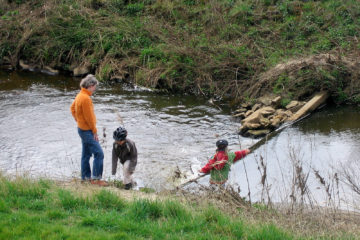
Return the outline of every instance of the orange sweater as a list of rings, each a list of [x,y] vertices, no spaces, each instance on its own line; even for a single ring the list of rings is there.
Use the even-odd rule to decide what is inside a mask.
[[[94,110],[92,101],[90,97],[92,93],[86,89],[85,88],[81,88],[81,90],[77,95],[70,108],[72,114],[78,126],[81,130],[90,130],[95,134],[97,133],[96,124],[96,117],[94,113]]]

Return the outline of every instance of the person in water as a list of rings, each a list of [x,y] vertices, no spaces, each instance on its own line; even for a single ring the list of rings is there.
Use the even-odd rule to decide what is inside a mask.
[[[137,162],[137,149],[134,142],[127,138],[127,130],[122,127],[118,127],[113,133],[113,139],[115,140],[113,144],[112,155],[112,175],[116,174],[118,159],[123,166],[123,184],[125,185],[125,189],[127,190],[131,189],[133,185],[132,174],[134,173]]]
[[[90,74],[81,80],[80,84],[81,90],[77,95],[70,108],[72,115],[77,123],[78,129],[78,133],[81,139],[82,145],[81,168],[81,177],[83,181],[89,180],[93,184],[104,186],[109,186],[105,181],[101,180],[103,171],[103,164],[104,154],[99,142],[96,125],[96,118],[92,101],[91,96],[95,91],[98,84],[98,81],[95,76]],[[93,170],[91,173],[90,164],[89,162],[92,155],[94,155],[93,166]]]
[[[249,149],[242,150],[234,152],[228,152],[228,140],[218,140],[216,143],[216,147],[217,147],[215,155],[208,162],[204,167],[199,170],[200,173],[204,173],[206,174],[210,172],[210,184],[224,185],[228,179],[230,168],[232,164],[241,159],[251,152]]]

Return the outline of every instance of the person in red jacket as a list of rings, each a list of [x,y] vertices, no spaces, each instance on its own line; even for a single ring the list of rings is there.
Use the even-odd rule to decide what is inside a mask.
[[[233,152],[228,152],[228,147],[227,149],[228,144],[227,140],[218,140],[216,143],[217,149],[215,155],[208,162],[204,167],[199,170],[200,173],[204,173],[206,174],[210,172],[210,183],[213,184],[223,185],[227,181],[231,165],[237,161],[241,159],[251,152],[249,149]]]

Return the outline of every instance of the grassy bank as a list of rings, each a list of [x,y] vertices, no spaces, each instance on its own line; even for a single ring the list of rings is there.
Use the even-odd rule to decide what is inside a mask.
[[[132,199],[123,198],[130,192],[111,188],[105,189],[81,184],[71,188],[62,186],[46,180],[33,181],[21,178],[11,181],[1,176],[0,181],[0,239],[7,239],[143,239],[331,239],[356,239],[356,234],[343,232],[330,232],[324,233],[322,229],[310,236],[305,233],[299,221],[299,226],[294,225],[292,230],[286,230],[279,227],[273,221],[275,216],[280,219],[281,215],[273,210],[269,210],[265,208],[246,208],[245,202],[242,208],[232,208],[231,211],[238,214],[232,214],[220,210],[214,205],[205,205],[195,201],[170,200],[170,196],[159,198],[148,197],[134,194]],[[245,212],[252,213],[261,217],[247,218]],[[227,204],[221,203],[222,208]]]
[[[114,0],[33,0],[0,0],[0,64],[10,64],[17,66],[19,59],[35,64],[71,71],[76,66],[87,66],[103,81],[123,81],[175,92],[189,92],[206,95],[214,95],[241,100],[250,100],[264,93],[275,93],[291,99],[307,97],[311,92],[327,88],[338,102],[360,100],[360,88],[357,83],[358,68],[338,60],[319,66],[314,64],[298,67],[289,72],[281,72],[269,79],[264,79],[264,75],[279,63],[283,63],[291,59],[300,59],[323,54],[331,54],[339,58],[344,57],[351,62],[358,62],[360,47],[358,39],[360,32],[360,6],[357,0],[324,0],[320,1],[270,0],[251,1],[247,0],[146,0],[136,1]],[[306,88],[300,94],[296,93],[299,88]]]

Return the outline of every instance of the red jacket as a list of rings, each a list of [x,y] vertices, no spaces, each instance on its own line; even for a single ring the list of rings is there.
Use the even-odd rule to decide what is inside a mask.
[[[216,168],[214,169],[220,170],[224,167],[228,160],[228,155],[224,152],[226,151],[218,151],[214,156],[213,158],[209,160],[207,164],[200,170],[200,172],[205,173],[209,173],[211,169]],[[240,151],[236,151],[235,154],[234,163],[247,155],[246,150],[242,150]]]

